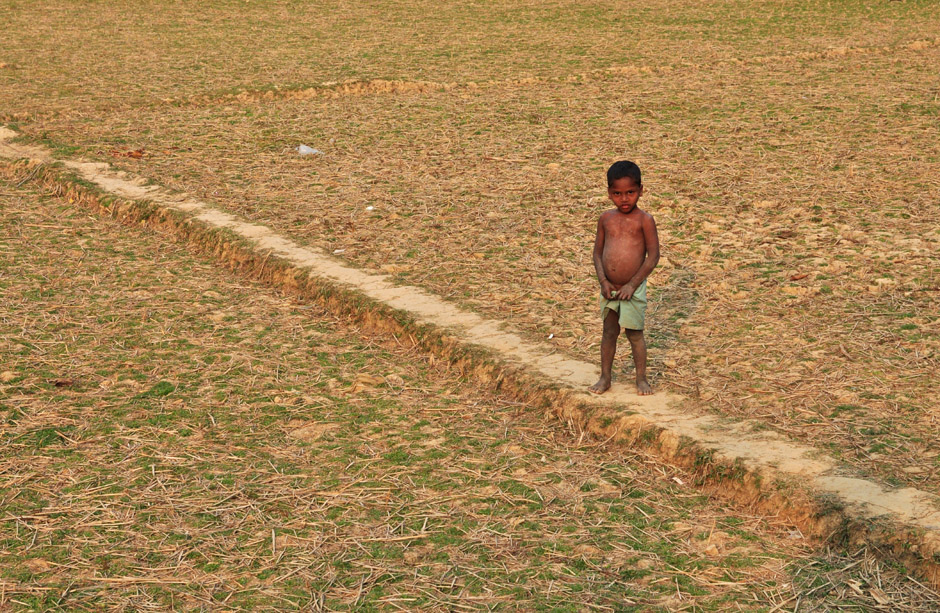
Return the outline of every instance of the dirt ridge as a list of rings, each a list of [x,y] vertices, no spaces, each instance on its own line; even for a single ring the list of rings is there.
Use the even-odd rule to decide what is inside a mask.
[[[212,106],[220,104],[249,103],[284,100],[289,101],[385,95],[400,95],[458,91],[475,91],[485,89],[514,88],[562,82],[590,81],[612,75],[660,74],[691,70],[696,71],[725,66],[753,66],[812,61],[852,56],[881,55],[909,51],[922,51],[940,46],[940,38],[914,40],[891,46],[843,46],[814,51],[758,56],[753,58],[724,60],[713,63],[684,63],[677,65],[619,65],[558,77],[538,77],[534,76],[492,80],[457,82],[442,82],[427,80],[381,79],[363,80],[355,79],[339,82],[325,82],[305,87],[277,88],[246,88],[234,93],[218,94],[201,94],[185,97],[163,99],[165,103],[181,106]]]
[[[3,174],[18,182],[31,181],[80,205],[104,214],[158,230],[209,254],[228,267],[318,302],[340,315],[357,319],[369,328],[420,345],[482,383],[539,406],[548,413],[606,442],[641,446],[697,473],[702,486],[737,502],[780,515],[815,537],[874,545],[884,557],[898,561],[916,571],[934,586],[940,586],[940,507],[935,497],[912,488],[893,490],[857,476],[812,448],[800,446],[777,434],[756,429],[756,423],[734,421],[706,415],[691,416],[675,408],[678,397],[665,394],[643,398],[619,386],[599,398],[580,392],[597,377],[594,365],[567,358],[536,343],[529,343],[502,324],[460,309],[420,289],[395,285],[384,275],[359,271],[332,257],[301,246],[263,226],[248,224],[205,203],[170,191],[102,163],[55,159],[42,148],[6,142],[16,134],[0,127],[0,154]]]

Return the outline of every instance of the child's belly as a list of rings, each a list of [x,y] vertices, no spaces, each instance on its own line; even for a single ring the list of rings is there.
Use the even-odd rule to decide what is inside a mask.
[[[645,258],[645,253],[636,249],[620,249],[608,247],[603,251],[602,260],[605,274],[610,282],[617,288],[627,283],[635,275],[642,265]]]

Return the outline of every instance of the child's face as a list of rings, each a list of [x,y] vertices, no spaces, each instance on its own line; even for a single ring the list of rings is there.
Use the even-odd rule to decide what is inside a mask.
[[[623,177],[612,182],[608,189],[608,197],[620,212],[626,214],[631,212],[636,206],[639,199],[643,192],[642,185],[637,185],[634,180],[628,177]]]

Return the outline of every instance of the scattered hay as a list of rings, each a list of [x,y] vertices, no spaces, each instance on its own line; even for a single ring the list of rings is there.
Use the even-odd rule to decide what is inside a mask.
[[[83,215],[63,202],[0,189],[14,300],[3,303],[1,325],[21,331],[0,347],[3,366],[18,375],[0,387],[0,406],[9,407],[0,462],[6,513],[0,531],[12,548],[0,562],[0,603],[39,609],[56,602],[73,610],[214,605],[251,610],[270,603],[335,608],[344,604],[399,603],[411,609],[448,609],[471,602],[483,606],[561,606],[576,602],[604,610],[628,602],[647,607],[671,598],[685,606],[715,606],[730,600],[749,607],[784,602],[794,581],[781,559],[799,565],[813,562],[813,549],[770,518],[743,516],[681,484],[692,478],[645,456],[611,451],[543,423],[539,414],[474,388],[412,348],[373,336],[219,271],[146,234]],[[856,594],[816,591],[803,600],[823,606],[855,602]],[[357,377],[376,383],[374,395],[346,393]],[[221,324],[207,324],[200,314],[212,308],[235,315]],[[708,537],[720,544],[718,555],[692,544]],[[406,384],[396,388],[383,383],[394,369]],[[48,381],[64,378],[79,384],[58,389]],[[924,587],[898,584],[912,596]],[[846,571],[845,581],[866,584]],[[39,278],[39,292],[26,290]],[[311,434],[301,442],[291,432]]]

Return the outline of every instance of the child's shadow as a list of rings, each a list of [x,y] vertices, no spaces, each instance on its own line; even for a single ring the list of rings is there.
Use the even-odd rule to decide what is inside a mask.
[[[662,361],[669,358],[678,343],[680,329],[699,306],[699,297],[695,289],[696,274],[687,268],[675,266],[666,271],[658,270],[654,273],[655,283],[651,289],[646,317],[646,338],[650,353],[650,366],[649,373],[651,382],[660,377],[663,369]],[[632,360],[623,360],[624,371],[632,373],[633,369]]]

